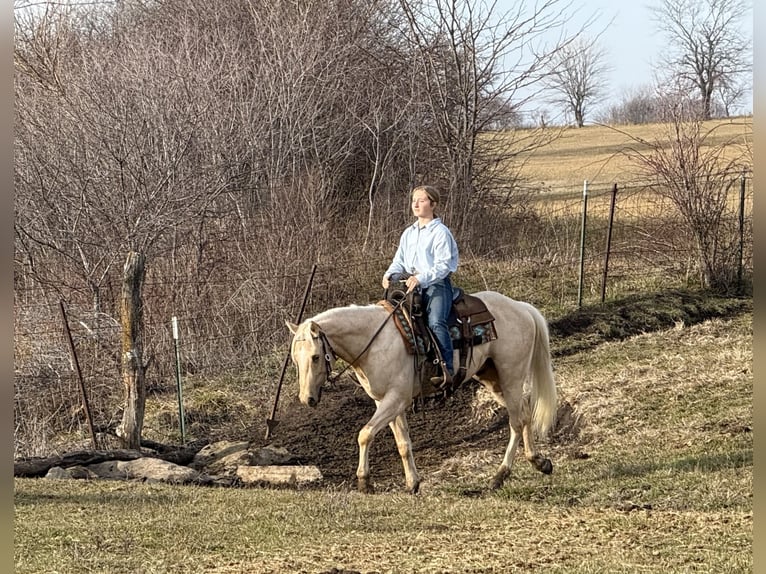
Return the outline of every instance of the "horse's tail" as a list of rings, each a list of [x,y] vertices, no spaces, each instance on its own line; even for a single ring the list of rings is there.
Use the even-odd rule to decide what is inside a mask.
[[[550,353],[549,332],[547,322],[543,315],[534,307],[529,305],[531,315],[535,323],[535,337],[532,361],[532,377],[531,400],[533,408],[533,425],[539,437],[544,437],[554,424],[557,410],[557,394]]]

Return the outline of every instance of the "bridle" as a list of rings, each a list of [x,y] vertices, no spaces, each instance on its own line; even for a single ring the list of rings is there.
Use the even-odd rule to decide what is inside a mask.
[[[317,325],[318,332],[318,336],[310,335],[310,340],[320,340],[322,344],[323,354],[325,365],[326,376],[329,381],[331,374],[332,365],[336,359],[336,356],[332,347],[325,333]],[[306,338],[303,337],[294,339],[293,343],[307,340]]]

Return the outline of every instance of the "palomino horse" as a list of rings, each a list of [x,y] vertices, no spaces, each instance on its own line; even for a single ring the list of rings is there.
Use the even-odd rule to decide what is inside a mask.
[[[406,415],[407,410],[422,388],[413,358],[409,355],[402,338],[388,311],[379,305],[351,306],[326,310],[298,325],[286,322],[292,334],[291,355],[299,374],[299,399],[305,405],[316,407],[320,402],[323,386],[330,375],[336,356],[350,364],[363,388],[378,406],[375,413],[358,434],[359,458],[357,473],[359,491],[367,492],[371,490],[368,454],[372,441],[379,431],[389,424],[403,463],[407,489],[414,494],[418,491],[420,479],[414,460]],[[472,376],[486,387],[498,403],[506,407],[509,415],[510,437],[503,460],[492,481],[492,489],[500,488],[510,474],[516,450],[522,435],[526,459],[538,470],[546,474],[552,473],[552,462],[538,453],[535,447],[535,433],[543,437],[553,425],[557,403],[557,394],[551,364],[547,323],[541,313],[529,303],[516,301],[497,292],[485,291],[476,294],[495,318],[496,340],[474,347],[467,367],[466,380]]]

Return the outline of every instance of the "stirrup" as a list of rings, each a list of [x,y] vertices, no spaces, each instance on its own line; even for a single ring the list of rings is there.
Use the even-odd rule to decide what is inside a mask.
[[[431,377],[430,381],[433,386],[439,391],[450,389],[453,385],[454,380],[448,369],[444,365],[442,368],[442,376],[437,376]]]

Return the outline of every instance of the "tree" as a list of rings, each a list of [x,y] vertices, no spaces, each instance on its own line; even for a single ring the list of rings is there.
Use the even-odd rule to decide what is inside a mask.
[[[735,283],[737,264],[736,249],[730,238],[734,235],[726,228],[725,212],[730,198],[729,193],[744,171],[752,168],[751,150],[744,143],[748,138],[740,136],[721,141],[718,131],[722,124],[711,126],[705,124],[698,102],[689,99],[686,94],[676,94],[662,98],[663,125],[657,139],[649,140],[627,134],[638,145],[626,148],[625,154],[638,166],[642,176],[655,180],[657,192],[668,199],[677,209],[690,235],[694,239],[700,272],[700,280],[702,287],[725,292]]]
[[[482,207],[501,198],[509,180],[508,170],[515,155],[542,145],[550,135],[538,130],[522,137],[514,133],[487,133],[490,128],[516,114],[521,107],[538,96],[542,88],[539,84],[556,53],[577,35],[568,36],[561,31],[570,17],[566,10],[571,5],[557,0],[547,0],[532,4],[519,2],[507,13],[497,13],[496,4],[475,0],[437,0],[433,2],[418,0],[399,0],[399,5],[406,16],[409,29],[407,40],[413,68],[419,71],[419,84],[416,88],[422,102],[420,124],[429,127],[425,134],[432,164],[426,167],[424,176],[443,181],[450,199],[443,208],[454,230],[461,234],[471,228],[474,222],[483,218]],[[560,33],[560,39],[552,44],[544,44],[540,38],[546,34]],[[499,180],[501,164],[505,170]]]
[[[552,94],[551,103],[561,107],[565,112],[573,115],[577,127],[583,127],[587,113],[592,105],[600,101],[607,92],[607,77],[610,67],[606,62],[606,52],[598,45],[596,40],[580,39],[558,50],[551,64],[550,75],[546,78],[545,83]]]
[[[710,118],[717,90],[724,96],[724,106],[728,109],[731,105],[730,95],[740,93],[740,87],[752,67],[752,45],[750,36],[743,36],[741,24],[749,9],[745,0],[662,0],[659,6],[652,8],[660,30],[667,37],[669,50],[662,63],[673,81],[682,89],[693,90],[699,95],[705,120]]]
[[[40,282],[90,294],[94,313],[102,312],[102,286],[115,274],[114,265],[128,252],[135,252],[140,264],[125,266],[126,278],[135,289],[118,309],[126,328],[123,344],[123,366],[127,392],[121,437],[126,448],[138,448],[143,418],[144,359],[140,333],[143,328],[141,309],[145,254],[155,254],[169,233],[205,212],[231,183],[224,170],[209,165],[205,139],[199,136],[217,116],[208,113],[211,102],[206,96],[220,82],[213,67],[203,65],[199,58],[190,66],[178,52],[168,45],[170,38],[138,20],[128,25],[129,13],[112,12],[109,25],[95,33],[101,12],[81,13],[75,8],[50,5],[37,16],[16,20],[15,75],[16,104],[15,145],[16,218],[14,222],[18,257]],[[131,54],[128,59],[118,47]],[[157,57],[167,49],[167,57]]]
[[[599,119],[600,123],[611,125],[626,124],[640,124],[658,122],[660,118],[661,99],[657,94],[655,89],[648,85],[642,85],[628,90],[624,92],[619,102],[610,106],[604,111]]]

